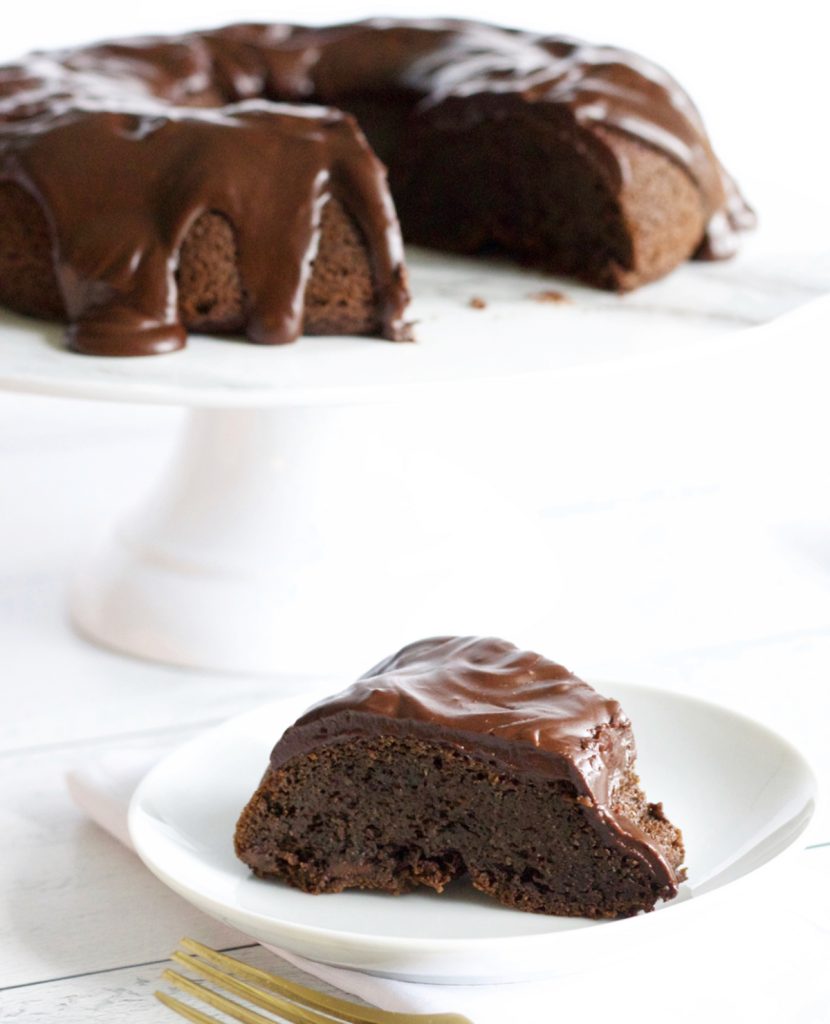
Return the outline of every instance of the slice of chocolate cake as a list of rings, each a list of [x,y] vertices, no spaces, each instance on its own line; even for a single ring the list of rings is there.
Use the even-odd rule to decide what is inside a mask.
[[[665,818],[660,804],[647,803],[634,771],[635,745],[630,722],[616,701],[604,698],[562,666],[501,640],[451,637],[420,640],[373,668],[349,689],[314,706],[286,731],[275,747],[263,780],[239,819],[234,840],[238,856],[260,877],[280,879],[313,894],[357,888],[403,893],[423,884],[440,892],[452,879],[467,874],[475,887],[513,908],[542,913],[599,918],[627,917],[676,895],[684,853],[680,831]]]

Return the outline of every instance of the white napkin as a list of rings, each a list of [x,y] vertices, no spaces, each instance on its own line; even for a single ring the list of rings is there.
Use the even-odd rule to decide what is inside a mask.
[[[788,874],[787,885],[767,894],[762,904],[738,896],[729,906],[729,919],[706,918],[668,948],[648,950],[646,963],[621,949],[619,963],[598,969],[588,962],[584,973],[539,982],[476,986],[439,985],[399,982],[318,964],[278,948],[271,951],[303,971],[383,1009],[419,1013],[459,1012],[477,1024],[504,1024],[509,1020],[544,1021],[579,1016],[588,1023],[606,1018],[610,1009],[616,1024],[656,1024],[670,1017],[675,1024],[698,1024],[705,1015],[712,1021],[752,1020],[758,1024],[829,1024],[830,1012],[830,847],[802,852]],[[128,846],[127,813],[129,799],[140,779],[169,748],[169,736],[163,744],[107,751],[67,775],[69,791],[76,804],[98,824]]]

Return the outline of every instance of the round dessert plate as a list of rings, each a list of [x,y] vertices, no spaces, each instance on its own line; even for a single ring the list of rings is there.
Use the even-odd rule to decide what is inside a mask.
[[[408,980],[465,983],[505,981],[569,973],[639,945],[666,941],[672,929],[688,927],[696,916],[729,914],[734,893],[763,882],[785,851],[794,849],[814,810],[815,782],[808,764],[787,741],[749,718],[694,698],[636,686],[602,685],[601,691],[620,700],[633,722],[639,751],[638,767],[648,799],[663,801],[670,816],[683,830],[687,848],[688,879],[677,898],[653,912],[613,923],[554,917],[512,911],[458,882],[441,894],[417,892],[401,897],[359,891],[312,896],[277,882],[258,880],[235,858],[232,841],[236,819],[258,784],[273,744],[309,703],[309,698],[280,701],[234,719],[173,752],[151,771],[135,791],[128,823],[133,843],[146,865],[164,882],[202,910],[261,941],[317,961]]]

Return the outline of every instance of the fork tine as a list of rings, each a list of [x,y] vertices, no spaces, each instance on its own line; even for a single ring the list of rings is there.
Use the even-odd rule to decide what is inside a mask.
[[[207,1003],[214,1008],[244,1024],[274,1024],[273,1019],[242,1006],[199,983],[191,980],[167,968],[162,976],[172,984],[194,997]],[[294,1024],[305,1024],[300,1020],[285,1013],[284,1018]]]
[[[175,962],[200,975],[218,986],[226,989],[245,1000],[263,1009],[285,1016],[291,1012],[302,1024],[333,1024],[330,1015],[325,1016],[291,1002],[280,995],[271,994],[244,981],[239,980],[206,963],[201,963],[194,957],[176,951],[170,958]]]
[[[155,997],[166,1006],[195,1024],[222,1024],[217,1019],[161,991],[155,991]]]
[[[224,970],[304,1006],[319,1009],[347,1024],[471,1024],[468,1018],[455,1013],[433,1014],[408,1014],[365,1007],[340,998],[322,993],[300,984],[280,977],[216,951],[186,936],[180,943],[183,948]],[[188,958],[180,959],[174,955],[177,962],[188,961],[188,967],[198,962]]]
[[[180,944],[186,949],[230,973],[248,980],[304,1006],[336,1014],[347,1024],[400,1024],[400,1017],[384,1011],[361,1007],[356,1004],[324,994],[295,982],[292,982],[221,953],[188,938],[183,938]]]

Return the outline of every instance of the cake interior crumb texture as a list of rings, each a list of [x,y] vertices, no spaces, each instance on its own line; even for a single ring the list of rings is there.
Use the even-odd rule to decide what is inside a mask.
[[[660,883],[642,858],[610,845],[587,816],[585,801],[570,783],[513,771],[489,757],[480,758],[453,747],[417,738],[385,737],[350,739],[317,749],[276,769],[270,768],[236,826],[236,851],[259,877],[280,879],[311,893],[332,893],[355,887],[401,894],[423,885],[440,892],[453,880],[467,875],[475,888],[518,910],[594,918],[620,918],[653,908],[658,899],[673,896],[676,887]],[[613,808],[657,846],[680,879],[684,850],[680,831],[665,818],[659,805],[647,804],[633,770],[625,771],[613,796]]]

